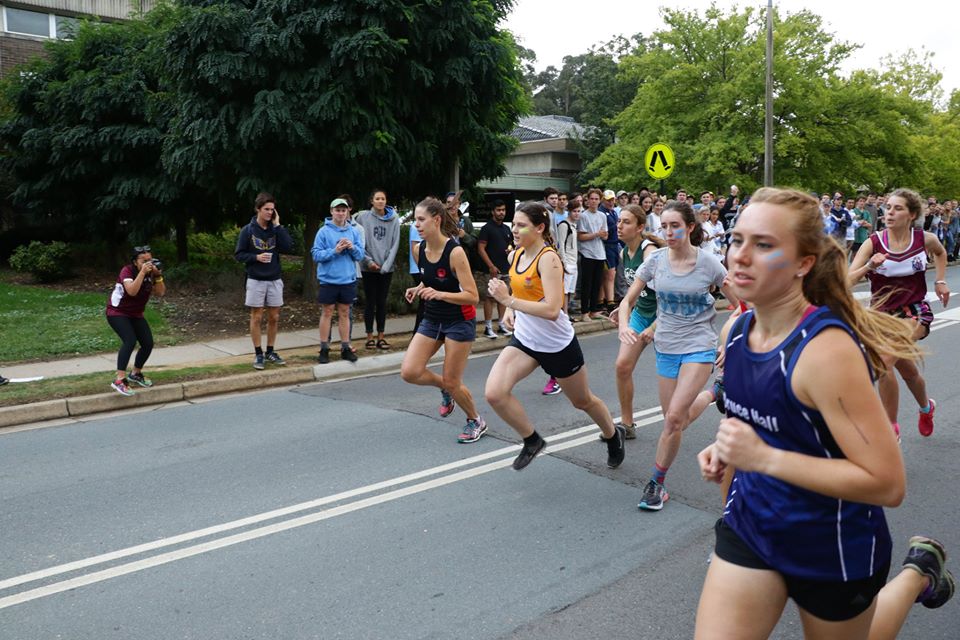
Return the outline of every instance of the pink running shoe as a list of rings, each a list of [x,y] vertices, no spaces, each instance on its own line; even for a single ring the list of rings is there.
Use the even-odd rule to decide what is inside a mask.
[[[555,378],[550,377],[547,382],[542,392],[543,395],[556,395],[561,393],[561,388],[559,384]]]
[[[927,413],[919,412],[918,429],[921,435],[925,437],[932,435],[934,428],[935,401],[931,397],[928,401],[931,409]]]
[[[455,402],[452,396],[446,390],[441,390],[442,401],[438,411],[441,417],[448,417],[455,410]]]

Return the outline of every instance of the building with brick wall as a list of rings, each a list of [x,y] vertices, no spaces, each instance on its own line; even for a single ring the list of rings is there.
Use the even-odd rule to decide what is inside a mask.
[[[148,11],[156,5],[156,0],[22,0],[12,1],[0,0],[0,19],[2,23],[0,31],[0,77],[9,74],[14,68],[43,53],[43,42],[56,38],[68,38],[78,19],[91,18],[111,21],[128,19],[138,11]]]

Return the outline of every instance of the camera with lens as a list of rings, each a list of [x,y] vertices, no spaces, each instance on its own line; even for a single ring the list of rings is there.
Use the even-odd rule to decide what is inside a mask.
[[[163,264],[161,260],[156,258],[152,258],[150,261],[158,271],[162,271],[163,269]]]

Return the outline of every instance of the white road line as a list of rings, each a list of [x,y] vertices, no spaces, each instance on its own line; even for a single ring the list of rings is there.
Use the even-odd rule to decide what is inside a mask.
[[[955,325],[960,324],[960,321],[953,320],[951,321],[946,321],[939,323],[932,323],[930,331],[932,332],[941,329],[950,327]]]
[[[510,466],[512,462],[510,457],[466,470],[319,512],[226,537],[158,555],[19,593],[0,599],[0,610],[30,601],[176,561],[332,518],[478,476]],[[595,435],[590,435],[547,448],[546,453],[554,453],[596,441]],[[661,420],[661,415],[639,422],[638,426]]]
[[[0,581],[0,590],[144,553],[218,534],[371,493],[494,458],[511,454],[521,449],[519,444],[505,447],[479,455],[324,497],[190,532],[51,567]],[[561,450],[596,440],[597,424],[591,424],[547,437],[547,442],[551,444],[549,452]],[[657,414],[638,422],[638,426],[655,423],[663,419],[658,406],[633,413],[635,417]],[[574,440],[575,444],[564,443],[558,446],[553,444],[586,433],[591,433],[588,437]]]

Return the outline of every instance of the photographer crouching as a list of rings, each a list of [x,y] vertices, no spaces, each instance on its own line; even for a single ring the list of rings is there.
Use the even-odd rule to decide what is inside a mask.
[[[107,304],[106,313],[108,323],[121,339],[122,345],[118,354],[116,377],[111,386],[122,395],[129,396],[135,394],[130,387],[134,382],[142,387],[152,387],[152,383],[141,371],[153,348],[152,332],[144,316],[144,310],[150,297],[154,292],[161,297],[166,293],[161,262],[152,257],[150,246],[134,246],[131,256],[131,262],[122,268]],[[133,370],[128,376],[126,369],[133,350],[138,342],[140,346],[135,359]]]

